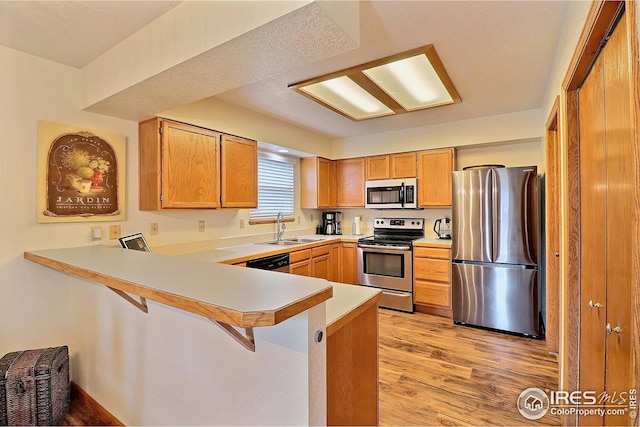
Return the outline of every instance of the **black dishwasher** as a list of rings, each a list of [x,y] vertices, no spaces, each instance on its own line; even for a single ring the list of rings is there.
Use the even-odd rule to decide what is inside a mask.
[[[251,268],[276,271],[289,273],[289,253],[286,253],[260,258],[247,261],[246,267]]]

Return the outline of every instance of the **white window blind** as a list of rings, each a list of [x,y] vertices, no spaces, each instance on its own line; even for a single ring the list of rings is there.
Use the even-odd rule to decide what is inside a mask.
[[[250,210],[250,221],[256,221],[275,220],[278,212],[282,212],[286,218],[293,218],[294,212],[294,161],[282,158],[273,158],[269,157],[265,154],[261,154],[258,160],[258,208]]]

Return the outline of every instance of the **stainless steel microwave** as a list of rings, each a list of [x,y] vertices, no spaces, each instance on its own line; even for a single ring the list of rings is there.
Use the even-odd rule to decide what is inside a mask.
[[[418,209],[417,199],[418,195],[417,190],[417,178],[402,178],[404,179],[378,180],[367,181],[365,187],[365,207],[376,209]]]

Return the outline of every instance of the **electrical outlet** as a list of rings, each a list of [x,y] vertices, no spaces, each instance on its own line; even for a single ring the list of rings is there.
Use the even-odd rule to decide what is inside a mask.
[[[301,220],[300,216],[297,216],[297,222],[299,225]]]
[[[93,241],[97,241],[102,240],[102,227],[100,226],[91,226],[91,240]]]
[[[151,223],[150,226],[150,235],[158,235],[158,230],[159,228],[158,223]]]
[[[245,221],[244,219],[240,219],[239,222],[239,226],[241,229],[245,228]]]
[[[312,222],[314,218],[313,214],[310,214],[310,222]]]
[[[200,232],[204,232],[205,230],[205,222],[204,220],[200,220],[198,224],[198,231]]]
[[[111,240],[118,239],[121,235],[121,226],[119,225],[111,225],[109,228],[109,235]]]

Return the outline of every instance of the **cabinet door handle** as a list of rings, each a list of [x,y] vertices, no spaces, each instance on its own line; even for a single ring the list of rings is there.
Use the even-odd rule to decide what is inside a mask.
[[[555,254],[555,257],[560,257],[560,253],[559,252],[555,252],[554,256]]]
[[[616,326],[615,328],[611,328],[611,324],[609,323],[607,323],[606,328],[605,327],[608,336],[609,335],[612,333],[615,333],[619,335],[621,334],[621,330],[620,326]]]
[[[597,302],[595,304],[591,299],[588,304],[590,309],[596,308],[600,308],[604,306],[603,305]]]

